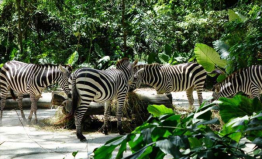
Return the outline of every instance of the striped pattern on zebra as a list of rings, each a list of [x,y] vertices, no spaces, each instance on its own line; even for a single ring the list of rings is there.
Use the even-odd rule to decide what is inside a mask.
[[[159,95],[165,93],[172,102],[172,97],[171,92],[175,92],[186,91],[190,106],[190,108],[193,107],[194,100],[193,97],[193,92],[194,88],[197,90],[199,102],[199,106],[203,101],[202,94],[207,73],[202,66],[196,63],[183,63],[185,64],[171,65],[152,64],[146,65],[139,65],[135,67],[136,72],[134,77],[134,81],[130,89],[139,88],[141,84],[145,84],[154,87]]]
[[[103,127],[104,129],[104,133],[107,134],[108,130],[109,105],[112,99],[117,98],[117,126],[120,134],[123,134],[122,126],[121,121],[122,114],[122,110],[124,103],[129,87],[133,80],[133,67],[138,62],[130,63],[128,59],[125,58],[117,62],[116,69],[102,70],[93,69],[89,68],[83,68],[79,69],[72,73],[69,79],[70,87],[72,90],[72,108],[70,114],[65,118],[75,117],[75,122],[77,134],[77,138],[84,142],[86,139],[82,133],[81,124],[83,117],[87,110],[91,102],[105,102],[104,123]]]
[[[35,114],[35,120],[37,123],[37,113],[36,115],[37,107],[37,102],[41,95],[42,90],[48,86],[57,83],[61,86],[64,91],[69,95],[70,93],[68,79],[70,75],[72,70],[71,66],[53,65],[47,64],[45,65],[29,64],[13,60],[5,63],[1,70],[0,75],[0,81],[1,103],[1,109],[0,120],[2,119],[3,111],[6,101],[6,97],[9,91],[11,91],[11,94],[15,100],[14,91],[18,93],[18,105],[21,111],[21,116],[25,121],[25,116],[22,107],[22,102],[23,94],[30,94],[31,106],[31,110],[28,118],[30,122],[31,121],[33,113]]]
[[[252,98],[259,97],[261,93],[262,89],[262,66],[260,65],[254,65],[249,67],[239,70],[236,72],[227,77],[223,82],[216,84],[213,88],[213,100],[216,100],[221,97],[229,97],[234,95],[239,92],[242,92],[248,95]]]

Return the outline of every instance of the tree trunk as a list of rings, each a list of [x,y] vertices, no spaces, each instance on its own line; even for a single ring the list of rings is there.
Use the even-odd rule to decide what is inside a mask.
[[[126,48],[127,35],[125,23],[125,0],[122,0],[122,21],[123,35],[123,39],[124,43],[123,50],[125,56],[127,57],[126,51],[127,47]]]
[[[159,105],[162,104],[166,106],[166,107],[173,108],[172,104],[168,97],[167,96],[163,94],[159,95],[154,95],[146,94],[139,92],[130,92],[128,95],[126,102],[128,109],[132,111],[134,113],[139,113],[132,109],[138,109],[145,112],[142,113],[147,113],[147,108],[149,104],[155,104]],[[104,113],[104,103],[99,103],[91,102],[91,103],[87,110],[86,115],[103,115]],[[51,104],[54,105],[62,106],[63,101],[67,100],[66,99],[66,98],[58,93],[54,93],[51,102]],[[70,107],[66,108],[68,113],[69,111],[70,113]],[[113,110],[110,114],[115,115],[115,113]],[[113,102],[112,105],[116,105],[117,104]]]
[[[18,13],[18,40],[20,48],[20,54],[24,55],[23,54],[23,50],[22,37],[21,22],[21,0],[16,0],[17,7]]]

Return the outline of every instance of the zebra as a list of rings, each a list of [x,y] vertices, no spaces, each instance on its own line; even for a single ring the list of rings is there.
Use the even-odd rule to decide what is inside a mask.
[[[74,116],[77,134],[76,133],[77,137],[81,142],[86,140],[82,133],[81,124],[83,117],[87,110],[91,102],[105,102],[104,119],[104,123],[103,128],[106,135],[108,134],[108,118],[110,113],[108,108],[111,101],[115,98],[117,98],[117,126],[119,134],[123,134],[121,119],[122,115],[122,110],[124,103],[129,87],[133,80],[133,68],[137,62],[136,60],[133,64],[129,62],[128,58],[124,58],[116,63],[116,69],[103,70],[99,70],[90,68],[81,68],[72,73],[69,79],[69,87],[72,91],[72,98],[68,99],[72,105],[69,115],[65,118],[63,120],[70,118]]]
[[[46,64],[42,65],[33,64],[29,64],[18,61],[13,60],[5,63],[0,72],[0,80],[1,102],[1,108],[0,121],[2,120],[3,112],[6,103],[6,99],[9,89],[13,98],[15,101],[15,96],[13,91],[18,92],[18,105],[21,112],[21,115],[24,121],[26,120],[22,107],[23,94],[30,94],[31,106],[31,110],[28,119],[30,122],[34,113],[35,115],[35,121],[37,124],[37,102],[41,95],[42,90],[48,86],[57,83],[59,84],[68,96],[70,96],[70,92],[69,88],[68,79],[72,71],[72,66],[67,66]]]
[[[251,98],[259,97],[257,98],[259,99],[262,89],[262,66],[260,65],[252,65],[252,66],[242,69],[238,70],[237,72],[233,73],[229,76],[223,81],[214,85],[213,89],[213,100],[211,101],[219,99],[221,97],[229,97],[234,95],[239,92],[243,92]]]
[[[145,84],[153,87],[157,92],[157,94],[161,94],[166,93],[168,98],[172,101],[172,97],[171,92],[177,92],[186,90],[187,97],[189,101],[190,109],[193,108],[194,99],[193,98],[193,93],[194,87],[197,91],[200,106],[203,100],[202,93],[207,74],[204,68],[200,65],[196,63],[186,63],[175,65],[164,65],[155,63],[157,64],[137,65],[135,68],[134,82],[130,85],[131,90],[137,88],[139,88],[141,84]]]

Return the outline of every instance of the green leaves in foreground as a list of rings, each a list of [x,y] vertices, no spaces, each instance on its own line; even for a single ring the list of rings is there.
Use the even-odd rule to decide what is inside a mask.
[[[257,98],[253,99],[253,100],[247,97],[239,95],[236,95],[236,96],[232,98],[228,98],[222,97],[218,100],[222,102],[219,104],[220,110],[220,114],[223,121],[223,122],[227,123],[231,118],[242,117],[246,115],[253,115],[254,112],[258,112],[262,110],[262,104]]]
[[[218,110],[218,107],[213,103],[202,106],[194,113],[182,118],[181,116],[173,113],[173,110],[162,105],[149,105],[148,110],[152,116],[144,123],[128,135],[118,137],[111,140],[101,147],[94,151],[94,157],[98,159],[103,158],[114,158],[119,159],[123,157],[123,153],[127,150],[128,146],[132,152],[132,154],[123,158],[126,159],[135,159],[154,158],[161,159],[168,155],[176,159],[185,158],[201,158],[205,159],[222,158],[255,158],[262,155],[262,113],[253,114],[253,111],[258,111],[261,107],[261,103],[256,99],[252,100],[242,96],[237,96],[232,99],[223,98],[219,100],[223,103],[219,103],[222,120],[227,122],[220,131],[216,131],[210,128],[211,125],[219,124],[219,120],[216,118],[211,119],[211,110]],[[245,145],[253,143],[256,147],[248,153],[244,152]],[[113,151],[117,152],[116,156],[111,155]],[[232,114],[236,118],[229,119]]]
[[[149,113],[151,113],[154,117],[158,117],[165,114],[172,114],[174,113],[172,109],[168,108],[163,105],[149,105],[147,109]]]

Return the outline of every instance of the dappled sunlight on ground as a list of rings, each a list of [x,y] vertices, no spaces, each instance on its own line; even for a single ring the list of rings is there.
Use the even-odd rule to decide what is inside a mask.
[[[8,110],[4,112],[2,124],[0,127],[0,159],[7,159],[11,158],[20,159],[24,158],[28,159],[43,158],[47,159],[58,158],[74,158],[71,154],[75,151],[79,151],[75,158],[87,158],[88,152],[92,152],[95,148],[100,146],[110,139],[114,137],[118,136],[118,134],[111,134],[107,136],[103,134],[99,133],[84,133],[88,140],[87,142],[81,142],[77,139],[75,134],[75,130],[68,130],[55,132],[51,132],[43,130],[36,129],[33,125],[29,125],[25,122],[21,124],[15,110]],[[39,120],[44,118],[53,116],[56,110],[42,109],[38,109],[38,116]],[[29,110],[25,110],[26,117],[29,113]],[[20,115],[20,112],[17,113]]]
[[[75,130],[55,129],[51,131],[49,129],[45,129],[42,124],[34,125],[34,115],[32,119],[32,124],[29,124],[25,121],[23,121],[20,115],[20,110],[6,110],[4,111],[2,123],[0,125],[0,159],[8,159],[12,158],[17,159],[37,159],[35,158],[54,159],[64,158],[68,159],[73,158],[72,152],[79,151],[76,158],[88,158],[88,154],[91,154],[95,148],[102,146],[105,142],[117,136],[117,133],[111,133],[106,136],[104,134],[97,132],[84,132],[85,137],[87,138],[87,142],[81,142],[77,139],[75,134]],[[188,103],[186,95],[186,92],[176,92],[172,93],[173,99],[173,104],[177,107],[188,108]],[[55,115],[56,109],[38,109],[37,113],[39,121],[43,119],[51,117]],[[203,92],[203,96],[204,100],[210,98],[212,93],[210,92]],[[152,89],[146,90],[145,89],[145,93],[153,95],[157,93]],[[197,96],[196,92],[193,93],[195,101],[193,105],[198,106]],[[29,110],[25,110],[25,115],[27,119],[29,114]],[[128,150],[125,155],[125,156],[132,153]],[[113,152],[115,156],[118,152]]]

